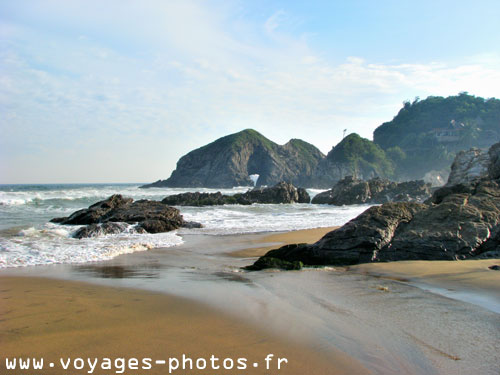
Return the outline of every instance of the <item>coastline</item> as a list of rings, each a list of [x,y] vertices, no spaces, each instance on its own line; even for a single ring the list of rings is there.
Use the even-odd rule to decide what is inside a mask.
[[[256,247],[250,247],[242,250],[238,250],[228,253],[232,256],[242,258],[252,258],[261,256],[271,250],[288,244],[299,243],[313,243],[319,240],[326,234],[331,231],[339,228],[337,225],[332,227],[326,227],[298,230],[266,234],[265,236],[254,241]]]
[[[382,277],[363,270],[355,268],[306,269],[299,272],[283,272],[271,270],[253,273],[241,271],[240,267],[249,264],[251,255],[286,243],[315,241],[332,228],[317,229],[286,232],[220,236],[182,234],[185,243],[179,246],[123,255],[108,261],[76,265],[57,265],[1,270],[0,279],[10,276],[26,276],[36,284],[41,276],[48,282],[73,290],[67,300],[77,300],[92,308],[106,299],[94,297],[100,293],[108,294],[110,303],[102,313],[112,320],[111,314],[141,296],[129,297],[134,293],[148,295],[152,304],[141,304],[142,313],[121,326],[125,330],[151,315],[159,318],[157,304],[186,306],[185,310],[176,317],[162,310],[174,327],[186,325],[177,319],[196,312],[219,319],[231,325],[233,333],[248,329],[256,335],[261,331],[271,338],[253,336],[253,342],[282,342],[293,346],[285,352],[292,353],[297,347],[305,355],[334,357],[336,361],[326,363],[342,373],[363,373],[367,367],[368,372],[383,374],[415,374],[428,373],[449,374],[481,367],[487,375],[500,358],[492,349],[500,345],[500,315],[461,301],[437,295],[399,280],[405,275],[391,277],[391,269]],[[109,288],[130,296],[114,304]],[[86,337],[99,330],[90,324],[80,329],[79,333]],[[53,294],[44,292],[39,303],[50,304]],[[14,311],[27,316],[29,305],[19,305]],[[191,343],[185,341],[178,349],[189,352]],[[63,329],[62,321],[54,323],[54,329]],[[65,315],[66,322],[81,308]],[[17,330],[18,337],[27,338],[25,331]],[[177,342],[176,334],[166,333],[167,337]],[[199,324],[207,328],[213,325],[208,320]],[[461,322],[461,331],[454,331],[456,322]],[[481,345],[475,343],[476,334],[482,337]],[[116,331],[116,337],[126,336],[125,331]],[[348,368],[360,368],[353,372],[341,372]],[[83,281],[84,288],[71,287]],[[217,343],[206,343],[210,348],[217,348]],[[306,374],[310,366],[297,371]],[[103,345],[110,345],[110,341],[102,338]],[[236,348],[241,344],[228,339]],[[58,334],[51,332],[49,342]],[[145,332],[156,330],[143,326]],[[162,339],[158,335],[153,341],[157,343]],[[321,359],[316,373],[321,373]],[[329,367],[324,373],[333,373]]]

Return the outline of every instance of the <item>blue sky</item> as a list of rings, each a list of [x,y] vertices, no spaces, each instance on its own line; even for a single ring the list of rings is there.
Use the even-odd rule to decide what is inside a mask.
[[[224,135],[248,128],[256,129],[277,143],[283,144],[291,138],[300,138],[312,143],[326,153],[341,139],[343,128],[371,139],[374,128],[395,115],[405,100],[432,95],[455,95],[462,91],[485,97],[500,97],[500,1],[194,1],[73,0],[69,1],[3,0],[0,4],[0,183],[101,182],[146,182],[168,177],[182,155]]]

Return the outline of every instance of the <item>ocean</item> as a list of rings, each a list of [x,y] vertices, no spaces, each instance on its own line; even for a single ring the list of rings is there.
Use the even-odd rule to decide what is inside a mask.
[[[140,184],[57,184],[27,185],[0,185],[0,268],[56,264],[61,263],[82,263],[112,259],[118,255],[148,250],[154,248],[166,248],[182,244],[184,234],[199,234],[216,236],[255,233],[285,231],[342,225],[365,210],[368,205],[359,205],[339,207],[326,205],[298,204],[255,204],[250,206],[232,205],[205,207],[179,207],[186,221],[196,221],[202,223],[204,227],[199,229],[181,229],[167,233],[153,234],[125,233],[85,239],[76,239],[71,236],[80,227],[55,224],[48,222],[55,217],[67,216],[75,211],[89,206],[114,194],[119,194],[136,199],[162,200],[165,196],[191,191],[215,192],[220,191],[224,194],[230,195],[247,191],[249,187],[237,187],[230,189],[203,189],[162,188],[140,189]],[[309,194],[313,196],[322,190],[308,189]]]

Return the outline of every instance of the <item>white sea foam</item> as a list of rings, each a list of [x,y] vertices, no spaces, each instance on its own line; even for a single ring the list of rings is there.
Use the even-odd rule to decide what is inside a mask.
[[[180,207],[185,220],[201,222],[205,228],[195,229],[190,229],[188,233],[199,233],[215,235],[223,235],[237,233],[251,233],[271,231],[284,231],[315,228],[319,227],[340,226],[358,215],[367,209],[368,205],[337,206],[302,204],[254,204],[250,206],[230,205],[205,207],[201,208],[193,207]],[[179,234],[187,233],[188,229],[180,229]]]
[[[247,191],[251,187],[237,187],[225,189],[191,188],[159,188],[139,189],[138,185],[106,185],[100,186],[92,185],[88,187],[82,185],[77,188],[68,189],[64,187],[41,191],[35,189],[19,191],[12,189],[12,191],[6,190],[0,191],[0,205],[7,206],[14,206],[37,203],[40,204],[46,201],[54,200],[59,201],[68,201],[68,203],[79,200],[83,201],[89,199],[95,201],[106,198],[114,194],[120,194],[137,199],[147,199],[160,200],[166,196],[181,193],[198,191],[203,192],[212,192],[219,191],[226,195],[230,195]]]
[[[118,255],[147,249],[153,247],[166,247],[176,245],[182,242],[180,235],[188,233],[218,235],[292,230],[341,225],[365,210],[368,206],[352,206],[340,207],[324,205],[298,204],[265,205],[257,204],[248,206],[232,205],[205,207],[180,207],[181,212],[186,220],[200,222],[205,226],[199,229],[180,229],[178,233],[150,234],[134,234],[130,233],[79,240],[71,237],[72,232],[78,228],[47,223],[54,217],[67,216],[79,209],[84,208],[113,194],[120,194],[137,199],[160,200],[166,196],[190,191],[213,192],[220,191],[224,194],[230,195],[247,191],[249,187],[238,187],[230,189],[202,189],[161,188],[139,189],[137,185],[71,185],[7,186],[0,186],[0,267],[10,267],[30,265],[60,263],[79,263],[113,258]],[[308,189],[311,197],[324,190]]]
[[[0,237],[0,268],[62,263],[81,263],[111,259],[119,255],[161,247],[169,247],[181,244],[183,239],[175,232],[155,234],[132,234],[126,233],[115,235],[110,235],[94,238],[75,239],[71,237],[72,233],[79,228],[48,223],[39,229],[32,227],[19,231],[18,236]]]

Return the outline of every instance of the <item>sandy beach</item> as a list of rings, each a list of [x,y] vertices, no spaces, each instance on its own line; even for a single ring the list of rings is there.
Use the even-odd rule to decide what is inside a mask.
[[[500,305],[500,272],[488,268],[494,265],[500,265],[500,259],[485,259],[483,260],[441,261],[406,261],[386,263],[368,264],[363,264],[349,267],[350,270],[363,273],[370,275],[390,278],[404,282],[408,282],[426,287],[439,289],[450,296],[461,293],[467,293],[478,298],[482,296],[487,297],[493,301]],[[500,313],[500,306],[494,310]]]
[[[479,296],[498,293],[498,271],[484,270],[498,259],[471,264],[463,262],[428,262],[379,264],[342,268],[311,269],[298,272],[244,272],[239,268],[252,262],[255,256],[287,243],[316,241],[333,228],[320,228],[311,230],[262,234],[225,236],[183,235],[184,242],[181,246],[123,255],[109,261],[75,265],[59,265],[6,269],[0,272],[2,320],[0,324],[2,345],[5,356],[37,356],[50,360],[62,357],[130,357],[159,359],[187,355],[191,357],[248,358],[248,363],[259,362],[259,368],[249,368],[245,373],[266,373],[264,359],[269,353],[288,358],[289,364],[282,374],[494,374],[500,357],[496,349],[500,344],[500,315],[476,304],[430,292],[417,286],[417,281],[436,282],[438,276],[460,290],[474,285]],[[155,366],[146,372],[165,373],[165,368]],[[46,373],[65,373],[57,366]],[[457,266],[463,270],[463,277],[457,278]]]
[[[258,257],[263,255],[270,250],[289,244],[298,243],[313,243],[319,240],[327,233],[338,228],[339,227],[325,227],[323,228],[317,228],[276,233],[265,235],[265,236],[254,241],[255,247],[235,251],[230,253],[232,256],[245,258]],[[266,244],[266,247],[261,245]]]
[[[151,358],[155,361],[172,357],[181,358],[184,353],[191,358],[209,358],[212,354],[219,358],[248,358],[248,364],[259,363],[260,368],[251,368],[251,373],[266,374],[264,359],[268,353],[289,359],[281,372],[288,374],[302,374],[312,372],[319,374],[337,374],[368,373],[363,367],[347,356],[339,352],[318,353],[305,346],[295,345],[207,307],[181,298],[130,289],[102,287],[77,282],[18,277],[2,277],[0,295],[2,302],[1,316],[2,356],[9,358],[16,357],[42,357],[46,360],[57,363],[59,358]],[[154,366],[148,373],[166,374],[165,366]],[[61,367],[57,366],[43,373],[65,373]],[[180,371],[180,373],[200,373],[200,371]],[[236,373],[232,370],[221,373]]]

